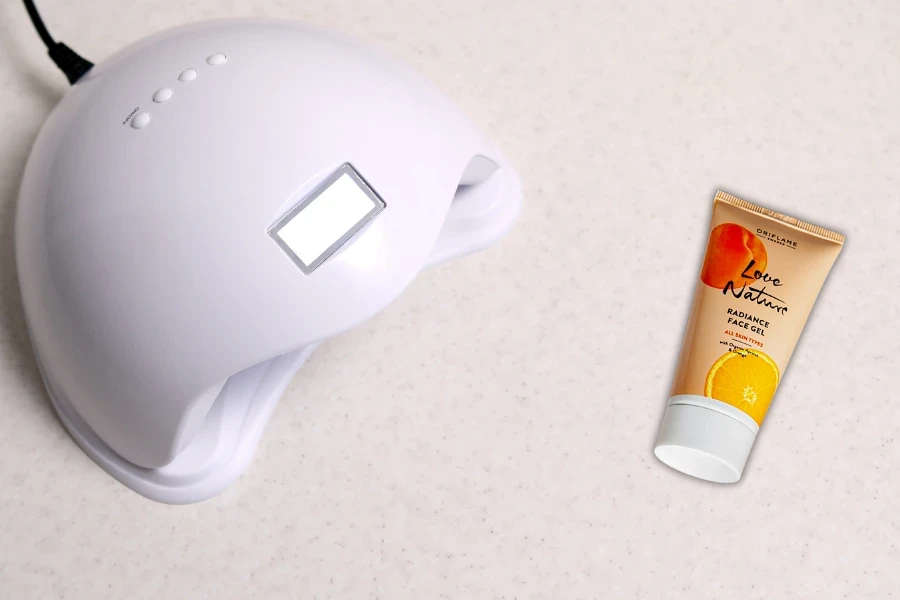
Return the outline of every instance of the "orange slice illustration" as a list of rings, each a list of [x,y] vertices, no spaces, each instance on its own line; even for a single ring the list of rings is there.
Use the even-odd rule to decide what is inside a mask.
[[[758,350],[748,349],[744,351],[730,351],[718,359],[712,366],[707,375],[704,395],[731,405],[748,414],[760,425],[773,398],[780,376],[778,367],[770,357]]]

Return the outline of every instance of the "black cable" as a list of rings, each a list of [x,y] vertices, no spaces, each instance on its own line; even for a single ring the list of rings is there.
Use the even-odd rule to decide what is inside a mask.
[[[61,42],[56,42],[51,36],[38,12],[33,0],[23,0],[30,18],[38,34],[48,49],[48,54],[55,63],[64,73],[71,84],[75,84],[78,80],[94,66],[91,62],[83,58]]]
[[[25,0],[26,9],[39,35],[44,43],[48,48],[52,47],[56,43],[51,36],[38,12],[34,2],[30,0]]]

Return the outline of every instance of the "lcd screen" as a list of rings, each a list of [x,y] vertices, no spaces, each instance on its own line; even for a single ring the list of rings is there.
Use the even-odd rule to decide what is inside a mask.
[[[372,218],[385,207],[384,203],[347,163],[333,174],[271,228],[269,233],[305,273],[309,274],[347,241]]]

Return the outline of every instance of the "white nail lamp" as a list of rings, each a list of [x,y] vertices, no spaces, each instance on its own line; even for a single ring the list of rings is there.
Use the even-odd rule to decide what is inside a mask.
[[[34,145],[22,185],[15,233],[18,268],[29,332],[52,402],[76,442],[107,472],[142,495],[167,503],[197,502],[219,493],[247,467],[272,409],[291,377],[319,342],[353,327],[391,303],[422,268],[478,250],[496,242],[511,226],[522,202],[519,179],[500,154],[445,97],[414,72],[377,51],[329,31],[290,22],[241,20],[201,23],[167,31],[137,42],[92,69],[57,105]]]

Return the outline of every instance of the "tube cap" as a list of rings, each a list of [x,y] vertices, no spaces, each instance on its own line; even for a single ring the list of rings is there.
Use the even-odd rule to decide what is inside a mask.
[[[730,416],[723,410],[711,407],[713,403],[720,404],[728,410],[738,411],[732,407],[708,398],[701,399],[710,407],[691,403],[677,403],[678,396],[669,401],[657,438],[654,453],[666,465],[691,476],[716,483],[733,483],[739,480],[758,431],[753,429],[741,419]]]

